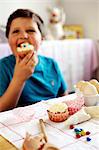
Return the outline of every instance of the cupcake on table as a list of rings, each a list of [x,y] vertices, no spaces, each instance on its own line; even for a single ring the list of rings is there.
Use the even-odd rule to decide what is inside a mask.
[[[68,107],[66,104],[61,102],[61,103],[54,104],[47,110],[48,114],[50,120],[56,122],[60,122],[65,121],[68,117],[69,116]]]

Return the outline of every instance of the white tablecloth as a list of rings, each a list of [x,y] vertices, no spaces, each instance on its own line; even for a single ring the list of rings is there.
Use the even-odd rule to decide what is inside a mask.
[[[24,107],[17,108],[10,111],[8,111],[0,113],[0,134],[10,141],[12,143],[18,148],[20,149],[21,148],[27,131],[34,136],[36,136],[40,133],[39,124],[39,119],[42,118],[44,119],[48,136],[49,142],[55,145],[61,149],[59,150],[99,150],[99,120],[92,119],[83,123],[79,124],[80,125],[75,125],[75,128],[81,128],[92,133],[89,135],[88,136],[88,137],[92,138],[90,142],[85,141],[87,136],[84,136],[78,139],[75,138],[75,133],[73,129],[70,129],[66,128],[65,123],[66,122],[57,123],[51,122],[48,118],[47,111],[46,111],[50,106],[51,104],[62,101],[72,100],[76,98],[76,95],[74,94],[71,95],[55,99],[51,99],[51,100],[45,102],[43,101],[36,104]]]
[[[57,61],[64,76],[66,82],[68,83],[69,87],[68,87],[70,91],[73,90],[73,85],[79,81],[80,80],[90,80],[94,71],[99,67],[97,51],[96,45],[94,41],[90,39],[80,39],[78,40],[73,40],[55,41],[43,41],[43,42],[39,51],[38,52],[39,54],[53,58]],[[1,44],[0,47],[0,58],[10,54],[11,53],[10,49],[7,44]]]

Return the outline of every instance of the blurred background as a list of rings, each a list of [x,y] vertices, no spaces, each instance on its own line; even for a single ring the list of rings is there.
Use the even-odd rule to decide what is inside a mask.
[[[7,39],[5,37],[5,26],[8,18],[10,14],[18,8],[28,8],[39,14],[43,19],[45,23],[45,39],[43,43],[39,52],[42,56],[43,55],[54,58],[58,62],[63,74],[66,81],[69,85],[69,90],[72,91],[73,89],[73,85],[79,81],[80,80],[89,80],[95,77],[98,81],[99,79],[99,0],[0,0],[0,54],[0,58],[2,58],[10,54],[11,54],[10,48],[9,47],[7,43]]]
[[[82,26],[84,30],[84,37],[89,38],[99,39],[99,0],[0,0],[0,24],[1,26],[5,26],[7,19],[10,13],[14,11],[15,9],[20,8],[29,8],[38,13],[39,13],[44,20],[46,25],[47,23],[48,25],[48,15],[47,8],[50,7],[56,7],[63,8],[65,12],[66,16],[66,19],[65,24],[72,25],[82,25]]]

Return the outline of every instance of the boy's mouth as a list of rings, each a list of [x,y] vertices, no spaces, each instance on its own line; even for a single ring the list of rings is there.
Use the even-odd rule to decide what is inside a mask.
[[[21,43],[17,45],[17,47],[21,47],[21,44],[23,43]]]
[[[20,52],[24,51],[28,51],[32,50],[35,51],[34,48],[34,46],[33,45],[26,42],[22,42],[24,43],[19,43],[17,47],[17,51]]]
[[[18,44],[17,47],[22,47],[23,44],[31,44],[27,42],[22,42]]]

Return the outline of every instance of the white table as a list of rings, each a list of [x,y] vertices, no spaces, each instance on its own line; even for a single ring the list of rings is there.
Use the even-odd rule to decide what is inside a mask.
[[[13,109],[13,110],[0,113],[0,134],[10,141],[12,143],[18,148],[20,149],[24,140],[25,136],[25,135],[27,131],[33,135],[38,135],[40,132],[38,124],[39,124],[38,121],[40,118],[43,118],[45,122],[46,128],[48,134],[49,142],[57,146],[62,150],[99,150],[99,120],[92,119],[90,120],[75,126],[76,127],[82,128],[87,131],[89,131],[91,132],[90,136],[91,140],[90,142],[86,142],[86,136],[81,137],[80,139],[76,139],[75,136],[74,130],[72,129],[67,129],[65,125],[65,122],[59,123],[55,123],[49,120],[48,118],[47,111],[46,111],[51,104],[66,100],[74,100],[76,97],[75,93],[71,95],[55,99],[51,99],[51,100],[45,102],[43,101],[36,104],[20,108]]]

